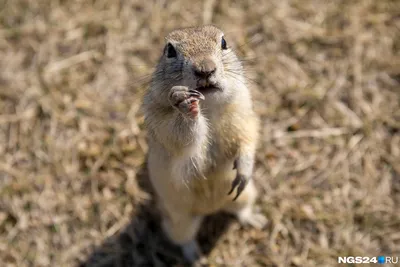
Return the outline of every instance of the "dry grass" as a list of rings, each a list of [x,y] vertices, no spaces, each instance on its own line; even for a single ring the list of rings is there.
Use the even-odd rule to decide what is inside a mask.
[[[225,215],[212,216],[201,230],[200,239],[210,266],[337,266],[337,256],[353,255],[376,256],[380,254],[400,256],[400,8],[398,0],[332,1],[303,0],[233,1],[207,1],[198,4],[183,0],[167,1],[61,1],[1,0],[0,7],[0,261],[5,266],[170,266],[182,264],[180,254],[165,241],[159,230],[157,214],[153,210],[152,195],[146,183],[146,173],[143,168],[147,149],[142,117],[138,109],[148,76],[162,50],[164,35],[174,28],[211,22],[225,30],[228,41],[245,60],[257,111],[262,119],[262,132],[254,176],[261,191],[258,206],[269,219],[269,225],[261,231],[240,227],[236,221]]]

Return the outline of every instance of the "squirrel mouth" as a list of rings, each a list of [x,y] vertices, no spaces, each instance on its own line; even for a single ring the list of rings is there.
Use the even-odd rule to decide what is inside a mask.
[[[213,83],[207,82],[204,83],[200,85],[202,86],[199,86],[195,89],[203,93],[218,91],[222,91],[222,89],[217,85]]]

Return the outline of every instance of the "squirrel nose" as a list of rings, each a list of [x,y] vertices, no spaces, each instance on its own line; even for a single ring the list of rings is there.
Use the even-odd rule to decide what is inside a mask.
[[[207,78],[211,76],[216,70],[216,64],[210,59],[205,59],[201,61],[200,64],[194,64],[194,67],[193,65],[195,75],[199,77],[200,78]]]

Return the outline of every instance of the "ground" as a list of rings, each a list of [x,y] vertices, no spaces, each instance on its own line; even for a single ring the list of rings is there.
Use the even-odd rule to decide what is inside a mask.
[[[207,256],[206,266],[344,266],[337,263],[337,256],[400,256],[400,4],[398,0],[330,1],[305,0],[231,1],[162,1],[2,0],[0,6],[0,262],[5,266],[182,266],[182,258],[178,250],[169,244],[159,230],[159,216],[154,207],[154,201],[145,166],[147,148],[140,104],[152,70],[163,50],[165,35],[174,28],[212,23],[224,30],[227,42],[243,60],[256,111],[262,120],[254,176],[260,194],[256,206],[270,221],[262,231],[242,226],[233,218],[221,213],[208,218],[198,237]]]

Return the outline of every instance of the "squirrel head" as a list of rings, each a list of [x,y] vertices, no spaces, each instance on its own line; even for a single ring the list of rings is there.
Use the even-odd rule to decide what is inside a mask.
[[[163,81],[161,90],[168,90],[174,86],[181,85],[197,90],[206,95],[206,98],[217,100],[226,100],[238,90],[245,87],[245,83],[242,64],[228,44],[222,31],[214,26],[209,25],[205,26],[179,29],[172,31],[166,38],[166,44],[153,77],[153,85],[159,88],[161,80]]]

